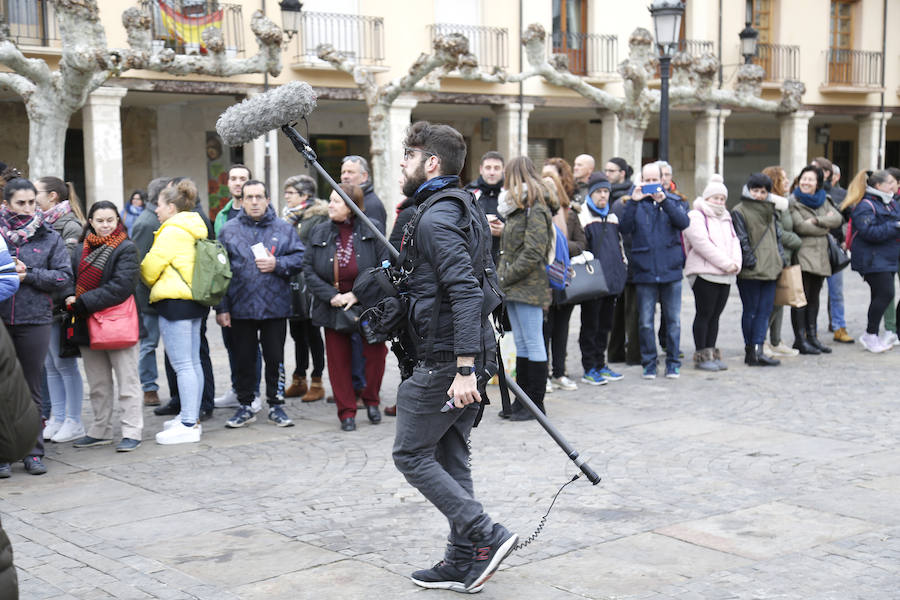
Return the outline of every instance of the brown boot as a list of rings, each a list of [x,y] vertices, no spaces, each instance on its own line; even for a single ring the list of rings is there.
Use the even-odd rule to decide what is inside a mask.
[[[144,391],[144,406],[159,406],[161,403],[157,391]]]
[[[325,392],[321,377],[312,377],[308,390],[301,399],[302,402],[314,402],[320,400],[325,397]]]
[[[292,383],[283,394],[287,398],[291,398],[303,396],[308,390],[306,378],[301,378],[296,375],[294,375],[292,379]]]

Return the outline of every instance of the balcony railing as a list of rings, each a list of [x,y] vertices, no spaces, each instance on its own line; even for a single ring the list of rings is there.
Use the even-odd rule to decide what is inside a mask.
[[[297,47],[294,61],[309,64],[324,64],[317,56],[318,45],[329,44],[345,57],[363,65],[381,65],[384,59],[384,18],[349,14],[302,12],[301,25],[297,38]]]
[[[57,47],[61,45],[54,7],[49,0],[0,0],[0,21],[9,24],[9,36],[15,45],[36,46],[48,46]]]
[[[764,80],[768,82],[782,82],[786,80],[796,80],[799,75],[799,46],[764,43],[759,43],[757,55],[752,62],[764,68],[765,73]]]
[[[834,49],[829,49],[826,53],[826,85],[833,85],[871,87],[882,87],[881,73],[883,56],[881,52],[869,51]]]
[[[602,34],[572,33],[566,33],[555,31],[553,35],[552,53],[568,55],[569,69],[573,74],[591,77],[615,73],[618,62],[617,53],[618,47],[616,35]]]
[[[154,49],[170,48],[179,54],[199,54],[207,52],[202,43],[201,33],[208,27],[214,27],[222,30],[227,55],[235,55],[244,54],[242,7],[236,4],[226,4],[211,0],[140,0],[141,9],[151,16],[151,32]]]
[[[680,52],[685,52],[692,56],[697,57],[707,53],[714,53],[714,42],[706,40],[683,39],[685,38],[679,40],[677,51]]]
[[[440,35],[446,35],[455,33],[463,35],[468,39],[470,52],[477,57],[480,67],[490,70],[496,67],[504,69],[508,67],[508,30],[504,28],[482,26],[436,23],[429,26],[431,43]]]

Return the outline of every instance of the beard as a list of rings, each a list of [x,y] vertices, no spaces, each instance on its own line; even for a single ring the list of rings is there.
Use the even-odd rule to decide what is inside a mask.
[[[405,196],[410,198],[414,197],[415,193],[418,189],[427,179],[424,169],[424,160],[419,162],[415,170],[411,176],[407,176],[402,188],[402,192]]]

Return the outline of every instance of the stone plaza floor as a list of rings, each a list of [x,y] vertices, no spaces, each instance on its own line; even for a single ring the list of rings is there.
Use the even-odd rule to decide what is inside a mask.
[[[693,295],[684,284],[681,341],[686,357],[680,379],[641,380],[639,367],[612,364],[626,375],[622,381],[547,396],[549,417],[604,480],[593,487],[583,477],[565,488],[535,542],[512,555],[479,595],[486,599],[570,600],[583,599],[679,600],[754,599],[896,599],[900,594],[900,397],[896,390],[900,348],[878,356],[832,341],[826,330],[824,292],[820,336],[835,351],[830,355],[789,358],[778,368],[744,367],[739,298],[734,288],[721,322],[720,345],[730,370],[713,374],[696,371],[691,364]],[[13,543],[22,600],[181,599],[234,600],[405,598],[452,598],[455,592],[421,590],[407,579],[410,572],[440,560],[448,523],[397,472],[390,457],[395,419],[373,427],[360,412],[357,432],[341,433],[333,404],[289,402],[286,409],[297,425],[283,430],[261,419],[240,430],[225,429],[231,409],[218,409],[198,444],[163,447],[152,441],[165,419],[146,409],[143,446],[131,454],[116,454],[111,446],[76,450],[69,444],[48,444],[46,476],[30,476],[17,464],[10,479],[0,482],[0,515]],[[475,491],[489,513],[525,538],[533,532],[558,488],[578,471],[535,422],[509,423],[496,417],[500,399],[492,386],[494,402],[472,436]],[[864,331],[868,289],[857,274],[845,271],[847,325],[856,338]],[[217,325],[209,321],[218,393],[224,393],[229,373]],[[568,369],[573,379],[580,380],[576,309],[570,335]],[[382,404],[393,404],[399,378],[390,354]],[[785,313],[784,339],[792,343],[789,315]]]

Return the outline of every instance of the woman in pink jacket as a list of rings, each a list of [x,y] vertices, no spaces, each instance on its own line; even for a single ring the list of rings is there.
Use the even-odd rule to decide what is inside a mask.
[[[693,333],[696,350],[694,357],[695,367],[702,370],[715,371],[727,369],[716,346],[720,316],[726,304],[731,286],[741,268],[742,257],[740,244],[733,227],[731,217],[726,208],[727,190],[720,175],[714,174],[700,197],[694,201],[693,209],[689,213],[690,225],[683,233],[686,256],[684,272],[693,288],[696,309],[693,324]]]

